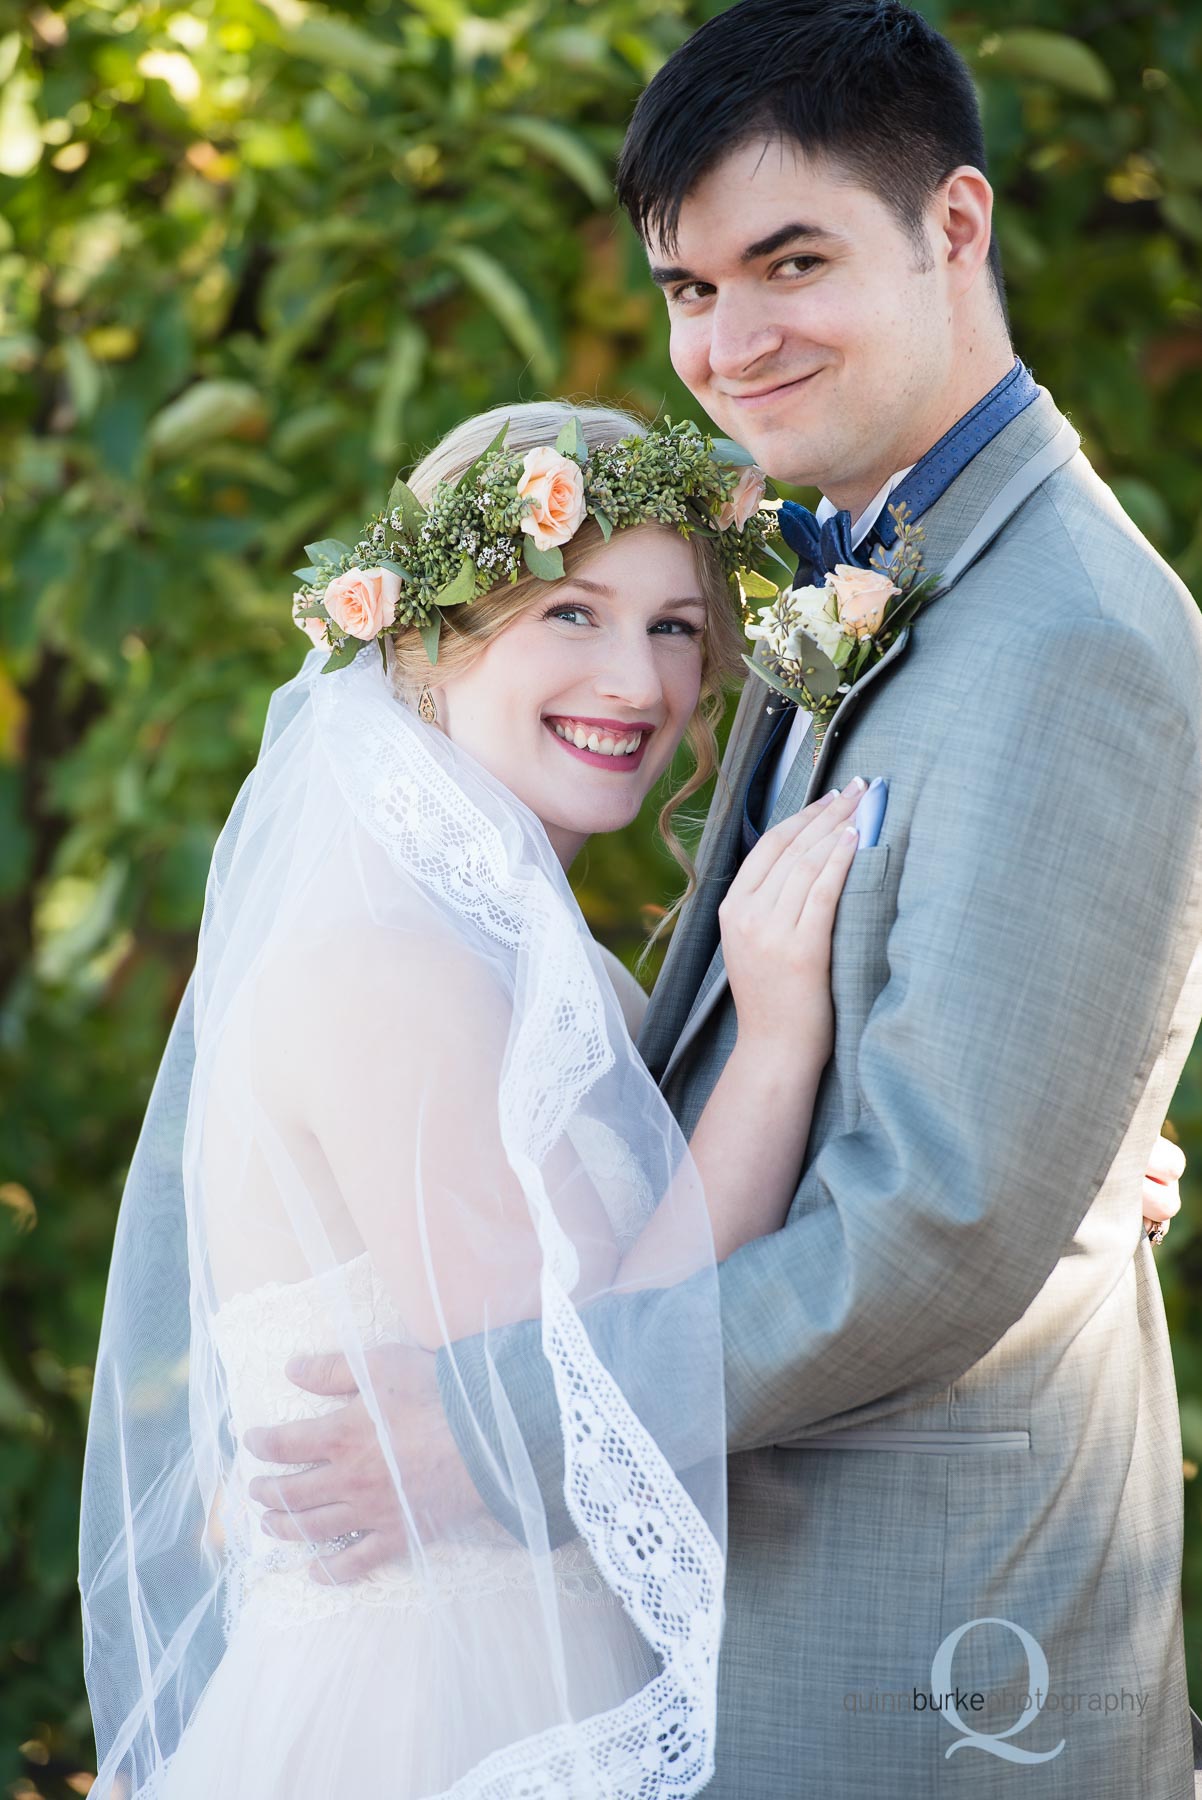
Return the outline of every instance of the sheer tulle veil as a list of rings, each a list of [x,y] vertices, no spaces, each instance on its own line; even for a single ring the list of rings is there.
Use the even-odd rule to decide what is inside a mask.
[[[159,1070],[119,1212],[89,1423],[80,1535],[85,1661],[99,1754],[98,1800],[192,1792],[172,1785],[241,1635],[260,1619],[259,1661],[288,1657],[286,1593],[304,1613],[316,1594],[332,1596],[327,1632],[292,1670],[287,1727],[337,1793],[343,1730],[377,1734],[396,1800],[436,1793],[481,1800],[644,1800],[697,1793],[712,1773],[725,1536],[723,1381],[716,1273],[704,1197],[678,1128],[632,1046],[600,955],[538,820],[486,770],[408,710],[370,646],[351,667],[322,675],[320,651],[273,698],[261,750],[214,851],[195,968]],[[527,1444],[497,1382],[492,1440],[505,1446],[497,1483],[517,1499],[522,1541],[487,1516],[468,1524],[408,1506],[406,1450],[386,1435],[370,1353],[390,1341],[436,1348],[536,1317],[565,1453],[562,1500],[579,1535],[571,1552],[605,1605],[572,1605]],[[320,1544],[271,1549],[246,1486],[263,1469],[239,1444],[257,1395],[280,1381],[289,1346],[268,1329],[303,1297],[318,1309],[326,1348],[345,1354],[373,1420],[408,1527],[409,1551],[395,1566],[341,1587],[317,1587],[305,1572]],[[420,1642],[425,1700],[419,1760],[404,1740],[404,1695],[362,1711],[371,1671],[354,1672],[353,1643],[371,1620],[371,1668],[389,1681],[390,1646]],[[654,1221],[655,1269],[637,1282],[657,1289],[656,1367],[635,1333],[620,1330],[623,1255]],[[602,1623],[630,1646],[593,1679],[588,1637]],[[247,1741],[247,1761],[281,1753]]]

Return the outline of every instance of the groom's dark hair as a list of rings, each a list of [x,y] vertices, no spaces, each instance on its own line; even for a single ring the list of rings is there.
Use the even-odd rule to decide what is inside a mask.
[[[760,138],[791,140],[810,157],[835,161],[891,208],[916,240],[929,201],[948,174],[963,163],[987,170],[979,105],[969,71],[954,47],[915,11],[893,0],[741,0],[705,24],[676,51],[641,95],[628,129],[618,165],[617,194],[640,236],[674,246],[682,203],[702,176],[731,149]],[[1004,282],[995,238],[988,258],[999,302],[1005,312]]]

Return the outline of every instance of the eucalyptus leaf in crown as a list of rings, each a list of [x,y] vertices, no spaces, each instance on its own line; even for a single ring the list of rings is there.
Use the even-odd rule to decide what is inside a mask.
[[[891,553],[877,545],[867,567],[841,563],[826,575],[824,585],[778,591],[768,605],[758,610],[759,623],[746,623],[746,634],[757,646],[743,661],[760,680],[813,715],[815,736],[814,763],[818,759],[830,719],[857,680],[886,653],[902,629],[934,597],[935,575],[923,572],[923,526],[911,523],[908,507],[903,502],[888,508],[899,533]]]
[[[310,564],[294,572],[303,585],[293,595],[293,619],[329,657],[322,672],[344,667],[373,639],[383,652],[386,638],[408,628],[420,632],[431,664],[436,664],[441,624],[448,611],[478,599],[502,582],[516,583],[523,570],[546,582],[564,577],[562,546],[592,517],[607,543],[613,531],[651,522],[712,539],[722,568],[739,597],[777,591],[764,569],[789,573],[789,566],[770,543],[778,529],[764,477],[738,445],[705,435],[692,420],[656,427],[613,444],[588,447],[578,420],[570,417],[554,443],[521,453],[505,449],[506,426],[460,478],[437,484],[425,506],[398,476],[382,512],[372,517],[354,546],[332,539],[305,546]]]

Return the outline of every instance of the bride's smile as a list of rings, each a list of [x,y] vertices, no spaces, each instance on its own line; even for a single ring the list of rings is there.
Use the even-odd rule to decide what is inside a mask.
[[[652,724],[631,724],[627,722],[597,719],[565,719],[561,717],[548,717],[545,721],[568,750],[582,756],[591,763],[596,758],[602,759],[594,766],[607,767],[615,773],[629,773],[641,765],[642,753],[647,736],[657,728]]]
[[[650,525],[617,533],[553,585],[545,587],[465,670],[434,689],[442,728],[537,814],[565,867],[592,833],[617,830],[634,820],[647,794],[667,771],[701,696],[704,634],[709,608],[692,547],[670,528]]]

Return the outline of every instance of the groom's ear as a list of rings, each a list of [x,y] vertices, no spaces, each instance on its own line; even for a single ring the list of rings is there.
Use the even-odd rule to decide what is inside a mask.
[[[937,190],[927,224],[933,231],[936,254],[947,268],[954,293],[967,294],[986,270],[992,234],[993,190],[985,175],[970,164],[953,169]]]

